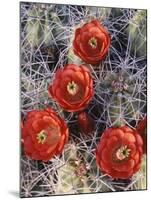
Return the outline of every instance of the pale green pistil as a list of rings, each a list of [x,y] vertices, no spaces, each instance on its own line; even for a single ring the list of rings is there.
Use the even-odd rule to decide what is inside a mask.
[[[131,149],[130,151],[130,148],[129,150],[127,146],[123,146],[117,150],[116,155],[117,159],[120,160],[124,160],[124,159],[129,157]]]
[[[89,45],[93,48],[96,48],[97,46],[97,39],[95,37],[91,37],[93,38],[90,38],[89,43],[88,41]]]
[[[46,140],[47,136],[44,130],[41,131],[41,132],[37,134],[37,137],[38,143],[44,144],[45,140]]]
[[[67,90],[69,94],[74,95],[77,93],[78,89],[78,88],[77,84],[73,81],[71,83],[70,81],[67,85]]]

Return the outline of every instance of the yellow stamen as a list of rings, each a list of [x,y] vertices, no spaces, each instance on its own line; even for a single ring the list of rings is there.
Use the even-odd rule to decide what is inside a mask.
[[[93,38],[90,38],[89,43],[88,41],[89,45],[93,48],[96,48],[97,46],[97,39],[95,37],[91,37]]]
[[[47,137],[46,132],[43,130],[37,134],[37,137],[38,143],[44,144],[45,141]]]
[[[73,81],[71,82],[69,82],[67,86],[67,91],[70,93],[68,94],[75,95],[77,93],[78,89],[78,85]]]
[[[117,159],[121,160],[125,160],[124,159],[129,157],[131,149],[130,151],[130,148],[129,150],[127,146],[123,146],[117,150],[116,155]]]

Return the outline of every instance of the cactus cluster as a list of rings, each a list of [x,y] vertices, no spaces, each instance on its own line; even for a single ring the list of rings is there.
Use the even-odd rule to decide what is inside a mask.
[[[34,161],[22,153],[21,158],[21,197],[46,196],[61,194],[94,193],[98,192],[121,191],[146,189],[146,155],[143,156],[142,165],[139,171],[131,178],[125,180],[119,179],[114,179],[101,171],[96,165],[95,156],[95,149],[102,133],[107,127],[116,126],[127,125],[133,129],[135,129],[141,119],[143,119],[146,115],[147,88],[146,39],[147,14],[145,10],[94,7],[70,5],[57,5],[23,2],[20,7],[21,27],[21,112],[21,116],[23,120],[29,111],[36,109],[42,109],[46,106],[50,106],[56,111],[58,115],[64,118],[69,128],[70,134],[68,143],[66,144],[62,154],[55,156],[48,162]],[[80,65],[84,62],[73,53],[72,45],[74,32],[79,26],[93,19],[98,19],[108,30],[111,36],[111,45],[107,57],[97,65],[85,64],[90,70],[94,83],[94,96],[88,107],[84,110],[93,120],[95,127],[92,134],[83,134],[77,123],[77,112],[67,112],[61,109],[53,99],[48,96],[48,85],[53,82],[55,71],[64,65],[72,63]]]

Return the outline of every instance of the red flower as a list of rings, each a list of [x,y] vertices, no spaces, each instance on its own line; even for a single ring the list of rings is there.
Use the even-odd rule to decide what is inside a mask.
[[[46,161],[50,160],[53,156],[58,154],[62,152],[64,145],[66,142],[68,138],[68,129],[64,120],[57,116],[57,115],[52,109],[48,108],[47,109],[39,111],[35,110],[28,113],[22,129],[22,137],[24,148],[24,150],[25,154],[35,160],[41,160]]]
[[[96,64],[98,63],[104,58],[108,51],[110,44],[110,37],[108,31],[100,24],[98,20],[94,20],[89,23],[87,23],[80,28],[76,29],[75,36],[73,43],[73,47],[74,53],[87,63],[92,64]]]
[[[49,91],[49,95],[53,97],[60,105],[62,108],[70,112],[72,112],[82,110],[87,106],[91,99],[93,95],[93,81],[90,75],[90,72],[87,67],[83,66],[84,65],[79,66],[79,67],[73,64],[70,64],[61,69],[57,70],[53,84],[49,86],[48,91]]]
[[[130,178],[135,173],[139,170],[141,161],[142,154],[142,150],[143,142],[141,137],[137,132],[137,131],[125,126],[122,127],[118,128],[109,128],[105,130],[101,138],[96,151],[96,160],[98,165],[102,171],[103,171],[113,178],[117,178],[124,179]]]
[[[78,115],[78,120],[77,118],[79,129],[80,127],[80,131],[85,134],[88,134],[93,132],[94,128],[94,122],[92,118],[85,112],[80,112]]]
[[[141,120],[136,128],[137,132],[142,136],[143,142],[143,152],[146,153],[147,151],[147,117],[146,117],[142,120]]]

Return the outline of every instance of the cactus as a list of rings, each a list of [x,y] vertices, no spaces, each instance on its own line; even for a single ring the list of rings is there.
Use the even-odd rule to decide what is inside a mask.
[[[129,35],[131,42],[132,48],[131,46],[133,52],[139,56],[143,56],[146,55],[147,48],[146,41],[147,28],[146,17],[146,11],[144,10],[138,10],[131,20],[130,21],[129,25],[127,29],[127,31]]]
[[[67,145],[65,150],[64,153],[64,159],[63,161],[64,165],[60,168],[59,168],[57,172],[58,178],[58,183],[56,186],[56,194],[67,194],[86,193],[104,191],[114,191],[114,189],[106,183],[106,180],[102,177],[106,177],[102,174],[101,174],[97,168],[95,161],[95,157],[94,153],[91,153],[91,154],[87,152],[87,147],[83,148],[77,145],[77,141],[76,144],[72,143]],[[96,177],[95,171],[97,171],[100,176],[100,181],[98,177]]]
[[[65,161],[65,165],[57,170],[58,176],[58,183],[56,186],[56,194],[70,194],[75,193],[75,189],[76,187],[76,191],[81,193],[84,192],[90,192],[89,188],[87,185],[87,178],[86,176],[88,168],[87,167],[82,161],[78,158],[77,151],[76,147],[73,144],[69,145],[68,145],[67,149],[65,149],[64,157]]]
[[[51,11],[51,7],[46,5],[39,4],[39,5],[34,6],[36,5],[31,6],[27,13],[27,23],[25,29],[27,37],[26,36],[27,41],[31,46],[32,48],[41,46],[43,43],[47,46],[50,45],[52,38],[51,27],[49,26],[49,22],[51,19],[50,13]]]
[[[133,187],[137,188],[146,189],[147,185],[147,179],[146,174],[147,170],[146,161],[147,157],[146,159],[146,155],[144,155],[142,161],[141,167],[139,172],[133,177],[133,182],[135,182],[135,186]]]
[[[119,68],[119,72],[108,72],[105,76],[105,77],[101,82],[96,90],[100,90],[101,96],[102,98],[103,96],[105,100],[106,98],[106,103],[104,104],[104,108],[106,111],[108,122],[110,126],[115,125],[129,124],[130,125],[132,121],[137,120],[141,117],[141,113],[145,113],[146,111],[145,104],[146,100],[144,80],[141,79],[141,74],[139,75],[140,72],[138,70],[137,77],[133,75],[127,70],[128,71],[123,71]]]
[[[29,3],[21,2],[21,105],[22,117],[25,118],[27,113],[34,109],[40,109],[50,105],[60,116],[64,118],[69,127],[70,133],[69,141],[61,155],[56,156],[48,162],[34,161],[25,156],[23,151],[21,157],[21,197],[46,196],[61,194],[70,194],[115,191],[122,191],[146,189],[146,160],[143,156],[142,167],[138,173],[128,180],[114,180],[105,174],[97,167],[95,159],[95,150],[101,135],[105,128],[116,125],[126,124],[132,128],[136,127],[140,120],[146,116],[146,51],[146,11],[130,9],[108,8],[99,8],[83,6],[42,4],[36,3]],[[94,96],[86,111],[94,121],[95,125],[95,129],[91,135],[85,135],[80,132],[77,121],[77,113],[69,113],[62,110],[53,99],[49,98],[47,90],[48,86],[52,81],[55,73],[58,68],[62,67],[70,62],[78,65],[84,64],[90,69],[92,77],[94,81]],[[111,36],[111,46],[108,54],[106,58],[96,66],[90,64],[86,64],[73,53],[72,48],[72,42],[76,28],[96,17],[108,30]]]

